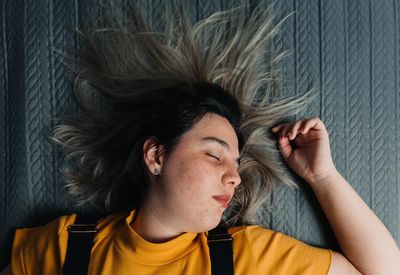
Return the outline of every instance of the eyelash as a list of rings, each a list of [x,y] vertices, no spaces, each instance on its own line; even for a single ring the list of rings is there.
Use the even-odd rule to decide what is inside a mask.
[[[220,158],[217,157],[211,154],[207,153],[207,155],[216,159],[216,160],[220,161]]]

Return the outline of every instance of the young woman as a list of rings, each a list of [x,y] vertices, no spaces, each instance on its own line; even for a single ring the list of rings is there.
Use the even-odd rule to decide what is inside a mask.
[[[164,32],[152,32],[137,10],[133,8],[130,19],[123,24],[109,16],[99,18],[97,25],[80,35],[86,45],[76,53],[81,57],[77,66],[76,93],[83,110],[80,114],[67,117],[54,129],[52,139],[65,148],[67,154],[64,170],[70,192],[80,204],[89,203],[110,214],[98,221],[86,274],[214,274],[210,231],[221,223],[229,226],[228,233],[232,239],[232,259],[235,274],[398,274],[400,267],[400,252],[390,233],[335,168],[330,152],[328,132],[319,118],[303,119],[281,124],[283,118],[297,112],[311,100],[309,94],[296,99],[278,100],[279,84],[273,71],[267,71],[261,60],[267,43],[276,31],[271,25],[271,12],[258,9],[250,17],[245,17],[245,9],[216,13],[192,27],[184,11],[177,16],[166,16]],[[282,172],[282,166],[276,161],[276,143],[285,162],[312,187],[336,235],[344,254],[311,246],[283,234],[255,225],[256,213],[276,182],[293,183]],[[71,227],[77,214],[62,217],[42,227],[16,230],[11,266],[2,274],[40,274],[61,274],[66,264]],[[93,96],[101,96],[104,104],[100,109]],[[280,59],[269,57],[270,65]]]

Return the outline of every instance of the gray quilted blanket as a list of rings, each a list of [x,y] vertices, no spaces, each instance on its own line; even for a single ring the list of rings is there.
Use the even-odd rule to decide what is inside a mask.
[[[282,64],[282,69],[288,80],[285,85],[285,94],[289,96],[302,93],[312,87],[318,91],[319,97],[302,116],[318,116],[324,121],[330,135],[332,153],[336,166],[388,228],[400,245],[400,41],[400,3],[396,1],[380,0],[354,1],[350,0],[336,1],[301,0],[289,1],[272,0],[264,4],[273,6],[278,21],[294,11],[282,25],[282,30],[275,39],[276,49],[291,49],[292,53]],[[62,214],[76,211],[63,186],[64,180],[58,170],[62,157],[61,152],[48,142],[49,129],[55,124],[52,118],[74,110],[76,104],[71,95],[72,84],[52,48],[67,45],[76,45],[76,39],[71,30],[82,22],[92,6],[91,1],[31,0],[21,1],[1,0],[0,5],[0,270],[9,262],[13,230],[18,227],[42,225]],[[302,187],[297,190],[279,186],[269,198],[275,207],[273,212],[263,211],[260,215],[261,222],[266,226],[293,236],[310,244],[337,249],[335,238],[311,190],[293,174]],[[216,11],[243,4],[246,0],[228,1],[196,0],[189,3],[192,15],[200,19]],[[148,14],[149,20],[153,20],[162,12],[163,0],[141,0],[140,4]],[[250,1],[252,5],[259,1]]]

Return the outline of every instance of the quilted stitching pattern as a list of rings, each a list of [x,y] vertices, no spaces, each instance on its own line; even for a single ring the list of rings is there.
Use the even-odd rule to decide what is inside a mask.
[[[281,33],[273,40],[277,50],[293,49],[292,54],[282,64],[282,70],[286,76],[285,95],[299,94],[314,87],[320,96],[302,116],[320,116],[324,121],[330,134],[334,161],[338,169],[386,225],[398,243],[400,243],[400,155],[400,5],[395,1],[382,0],[378,1],[326,1],[308,0],[282,1],[274,0],[264,3],[273,5],[277,21],[295,11],[283,24]],[[64,213],[75,210],[63,187],[63,179],[58,170],[62,157],[61,153],[46,140],[53,122],[51,118],[76,110],[76,105],[71,93],[72,85],[52,49],[66,45],[76,45],[76,38],[68,31],[78,25],[84,25],[94,1],[31,0],[27,1],[1,1],[0,6],[0,242],[0,270],[8,262],[13,228],[43,224]],[[293,175],[300,184],[300,190],[278,187],[269,198],[275,206],[274,212],[261,211],[260,221],[265,225],[315,245],[336,248],[337,244],[312,192],[299,178]],[[253,5],[259,2],[251,0],[225,1],[197,0],[189,3],[190,13],[197,19],[203,18],[216,11],[249,2]],[[140,0],[146,16],[155,26],[163,10],[164,0]]]

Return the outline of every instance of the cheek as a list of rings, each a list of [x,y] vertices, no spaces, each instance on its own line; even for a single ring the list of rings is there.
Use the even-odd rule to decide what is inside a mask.
[[[191,194],[194,198],[196,192],[202,192],[202,187],[204,187],[204,185],[202,185],[203,180],[201,176],[202,172],[201,171],[201,167],[202,169],[201,163],[195,160],[193,160],[189,162],[191,163],[186,163],[181,165],[181,172],[178,178],[180,180],[181,184],[181,189],[182,193]]]
[[[211,196],[213,180],[211,176],[210,170],[206,163],[202,160],[197,159],[191,155],[188,159],[182,159],[174,163],[176,163],[175,167],[171,167],[168,176],[168,181],[174,186],[170,186],[175,194],[179,199],[184,201],[190,203],[202,202],[205,196]]]

